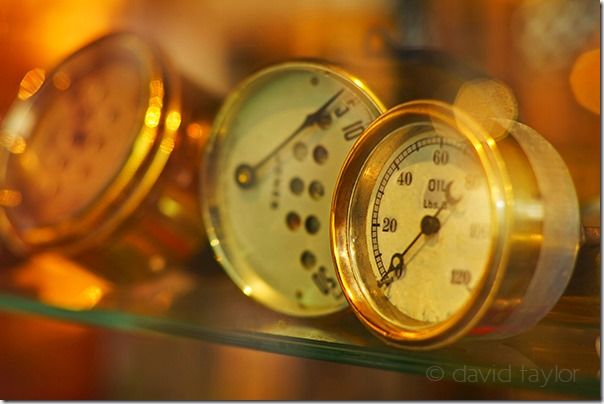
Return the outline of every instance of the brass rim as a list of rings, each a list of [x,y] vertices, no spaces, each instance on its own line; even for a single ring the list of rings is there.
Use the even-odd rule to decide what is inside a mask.
[[[365,325],[389,342],[412,349],[433,349],[453,342],[465,334],[478,322],[488,309],[498,290],[505,272],[509,249],[509,237],[511,225],[511,215],[509,207],[513,204],[513,197],[506,168],[493,138],[461,111],[446,103],[428,100],[421,100],[403,104],[390,110],[371,125],[356,143],[345,162],[338,179],[331,210],[330,229],[333,256],[339,279],[346,297],[355,313]],[[356,262],[349,234],[351,223],[350,203],[355,196],[360,173],[373,149],[393,130],[418,120],[435,121],[451,128],[471,142],[483,167],[490,188],[492,220],[491,250],[486,269],[472,297],[460,310],[443,322],[421,328],[402,329],[394,322],[382,316],[370,303],[363,284],[357,277],[356,272],[369,266],[369,262]]]

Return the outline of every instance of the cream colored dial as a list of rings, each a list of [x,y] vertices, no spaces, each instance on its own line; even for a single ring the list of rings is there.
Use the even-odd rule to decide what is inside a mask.
[[[491,238],[491,216],[488,185],[478,159],[469,143],[443,127],[411,125],[394,132],[391,136],[403,136],[406,140],[392,154],[378,176],[372,194],[366,220],[368,251],[372,252],[371,265],[379,287],[393,306],[402,313],[416,320],[429,323],[437,323],[447,319],[469,301],[476,286],[487,267]],[[366,163],[372,165],[371,156]]]
[[[332,192],[342,162],[357,137],[382,111],[379,102],[357,81],[335,69],[316,63],[295,62],[266,69],[244,83],[225,104],[215,123],[213,136],[207,149],[203,174],[206,197],[204,211],[207,230],[219,261],[244,292],[276,310],[295,315],[315,315],[329,313],[345,307],[346,303],[335,276],[329,248],[329,215]]]

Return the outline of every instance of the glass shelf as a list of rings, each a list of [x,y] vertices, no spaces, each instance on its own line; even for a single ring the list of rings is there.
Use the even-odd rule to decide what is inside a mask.
[[[365,329],[349,310],[319,318],[295,318],[272,312],[245,296],[216,265],[208,249],[185,266],[168,268],[130,284],[109,281],[88,267],[52,254],[36,256],[21,264],[0,268],[0,309],[41,315],[71,321],[137,332],[147,331],[193,338],[213,342],[302,357],[411,373],[461,382],[489,383],[530,388],[542,388],[594,398],[600,397],[600,360],[595,341],[600,335],[600,292],[582,295],[570,286],[571,295],[563,297],[548,317],[530,331],[515,337],[500,341],[466,340],[445,349],[429,352],[409,352],[388,346]],[[578,279],[599,274],[592,264],[577,270]]]

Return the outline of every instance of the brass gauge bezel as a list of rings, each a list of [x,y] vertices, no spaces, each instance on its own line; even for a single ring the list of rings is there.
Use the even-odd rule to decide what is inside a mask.
[[[297,70],[309,70],[327,74],[335,77],[350,88],[354,87],[356,95],[361,99],[378,115],[385,111],[385,107],[375,94],[359,79],[343,69],[328,62],[316,60],[293,60],[275,64],[260,70],[245,79],[231,94],[224,103],[216,117],[205,151],[201,169],[202,211],[206,232],[217,260],[231,278],[244,293],[271,309],[290,315],[305,317],[329,314],[344,309],[347,305],[345,298],[328,308],[298,308],[260,276],[256,274],[253,267],[240,257],[236,257],[237,251],[233,251],[233,247],[225,244],[223,234],[229,229],[224,229],[218,212],[220,208],[217,191],[219,174],[217,170],[218,162],[214,149],[223,142],[228,133],[225,128],[233,117],[231,111],[255,90],[256,85],[274,75]]]
[[[514,233],[514,221],[513,208],[517,201],[506,165],[496,141],[468,116],[458,109],[439,101],[421,100],[406,103],[390,110],[374,122],[359,139],[349,154],[340,173],[332,204],[330,223],[332,250],[339,280],[352,309],[365,325],[389,342],[412,349],[433,349],[455,341],[475,327],[491,306],[505,277],[511,250],[511,240]],[[362,273],[371,272],[365,232],[365,211],[360,211],[368,206],[375,179],[382,167],[367,166],[368,159],[380,148],[386,153],[394,151],[404,141],[392,135],[398,129],[416,123],[443,125],[468,140],[480,162],[489,186],[491,213],[491,247],[488,260],[482,277],[471,296],[461,309],[445,320],[434,324],[421,323],[391,308],[390,313],[386,314],[391,303],[383,296],[372,273],[363,278]],[[351,221],[355,218],[356,229],[352,235]],[[372,278],[375,285],[367,284]]]
[[[26,254],[47,249],[55,249],[71,253],[78,252],[101,242],[138,208],[160,176],[173,151],[181,119],[180,85],[174,73],[164,60],[160,51],[133,34],[118,33],[103,37],[73,53],[46,75],[47,79],[33,96],[23,101],[16,101],[3,122],[2,133],[4,137],[28,139],[27,122],[36,117],[38,104],[47,91],[54,91],[52,78],[57,74],[81,74],[80,70],[93,69],[96,61],[124,57],[135,59],[144,78],[144,86],[148,87],[147,97],[140,102],[146,111],[128,157],[110,183],[95,200],[75,215],[59,223],[35,227],[24,233],[16,229],[5,209],[0,209],[0,229],[11,249]],[[0,179],[5,177],[10,151],[4,150],[0,155]]]

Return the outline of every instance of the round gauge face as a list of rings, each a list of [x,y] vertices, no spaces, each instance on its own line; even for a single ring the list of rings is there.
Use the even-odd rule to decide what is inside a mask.
[[[338,70],[318,64],[301,62],[279,65],[262,71],[244,83],[225,104],[215,124],[213,136],[207,149],[203,177],[206,196],[204,211],[207,230],[219,261],[244,292],[275,310],[295,315],[316,315],[329,313],[345,307],[346,303],[334,272],[330,251],[328,222],[333,188],[344,158],[358,136],[383,110],[378,100],[357,80]]]
[[[411,319],[424,324],[440,323],[449,319],[471,301],[488,266],[491,240],[491,211],[489,187],[484,172],[472,145],[458,134],[442,126],[431,123],[405,126],[392,132],[389,136],[398,138],[397,147],[388,151],[387,161],[381,153],[372,153],[364,167],[379,167],[363,219],[371,274],[366,274],[387,302],[388,310],[394,310]],[[350,223],[353,227],[360,218],[351,211]],[[369,268],[357,268],[360,272]]]
[[[459,108],[434,100],[419,100],[397,106],[380,117],[365,131],[348,155],[337,182],[330,220],[332,249],[338,277],[354,312],[365,325],[389,342],[410,349],[433,349],[453,342],[470,332],[480,335],[512,335],[539,321],[555,303],[564,288],[576,252],[577,230],[575,195],[565,167],[551,146],[533,131],[512,122],[505,136],[496,139]],[[561,218],[569,225],[556,223]]]
[[[143,125],[149,97],[149,70],[132,53],[116,51],[105,55],[93,55],[86,52],[77,54],[54,71],[35,96],[30,100],[31,106],[16,132],[25,139],[27,146],[23,153],[9,155],[3,185],[20,193],[23,200],[18,206],[6,208],[6,215],[18,231],[24,233],[31,229],[54,226],[77,218],[105,192],[123,168],[133,151],[135,141]]]

